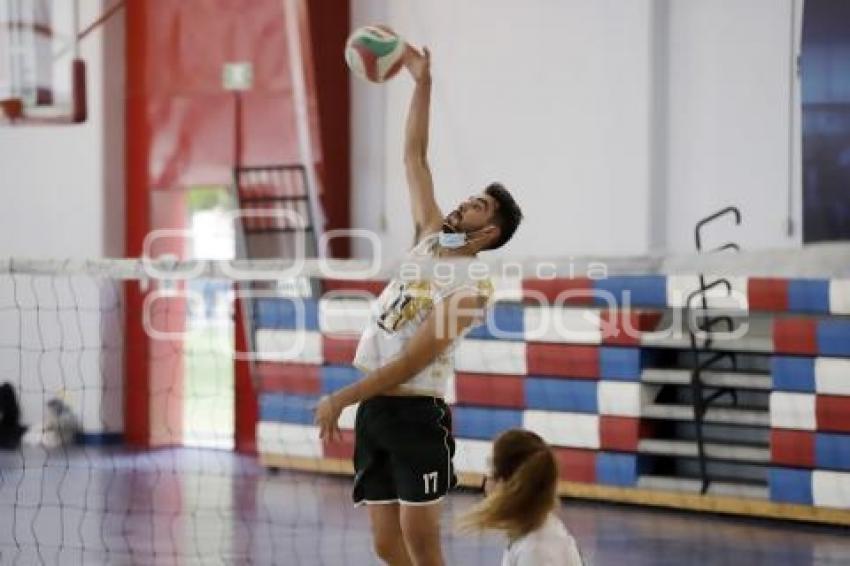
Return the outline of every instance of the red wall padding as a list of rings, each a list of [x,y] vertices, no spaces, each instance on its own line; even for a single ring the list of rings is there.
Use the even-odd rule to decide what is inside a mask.
[[[597,346],[581,346],[566,344],[530,343],[526,345],[527,371],[529,375],[541,375],[572,378],[599,378],[599,355]]]
[[[261,362],[256,365],[256,375],[260,391],[267,392],[282,392],[295,394],[312,395],[321,393],[321,377],[320,366],[314,365],[268,362]]]
[[[771,451],[771,461],[776,464],[798,467],[814,468],[815,463],[815,434],[809,431],[802,431],[779,429],[771,429],[770,445]]]
[[[600,417],[600,447],[605,450],[621,451],[626,452],[636,452],[639,440],[644,437],[648,436],[649,422],[643,422],[638,418],[609,416],[604,415]]]
[[[749,308],[753,311],[786,311],[788,308],[788,279],[764,278],[756,278],[752,277],[748,278],[747,291]]]
[[[816,336],[816,320],[804,318],[779,318],[774,320],[773,329],[773,335],[774,349],[776,353],[797,354],[816,354],[818,350]]]
[[[844,396],[818,395],[816,398],[816,410],[817,430],[821,431],[842,432],[850,432],[850,397]]]
[[[562,480],[586,483],[595,483],[596,479],[596,451],[588,450],[556,447],[554,450],[559,466],[559,475]]]
[[[325,363],[335,365],[350,365],[354,358],[359,339],[359,337],[345,338],[322,335],[323,358]]]
[[[341,430],[342,439],[334,438],[333,440],[327,439],[323,440],[323,457],[330,458],[350,460],[353,456],[354,450],[354,432],[350,430]]]
[[[576,278],[534,279],[527,279],[522,281],[523,291],[527,293],[529,302],[534,303],[539,293],[545,297],[547,305],[588,305],[593,303],[592,288],[592,281],[586,277]],[[564,293],[560,301],[558,297],[561,293]]]
[[[459,372],[456,375],[456,400],[458,404],[464,404],[511,408],[525,408],[523,380],[523,376],[513,376],[482,374]]]
[[[374,297],[378,297],[388,282],[384,281],[367,280],[369,281],[353,280],[325,279],[321,282],[325,293],[337,291],[364,293],[371,295]]]
[[[603,344],[612,345],[635,346],[640,345],[640,333],[655,330],[663,314],[656,311],[617,311],[605,310],[601,312],[603,339]]]

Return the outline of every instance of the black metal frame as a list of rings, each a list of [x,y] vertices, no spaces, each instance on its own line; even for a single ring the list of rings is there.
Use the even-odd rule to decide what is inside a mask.
[[[251,203],[270,202],[302,202],[306,204],[308,219],[308,224],[300,228],[287,227],[283,228],[265,228],[246,230],[242,219],[236,224],[236,253],[238,258],[250,259],[250,247],[246,239],[253,235],[263,234],[304,232],[312,236],[313,249],[318,253],[318,235],[315,228],[314,207],[310,197],[306,167],[301,164],[275,164],[259,166],[238,166],[233,168],[231,189],[236,207],[240,210]],[[301,185],[304,189],[303,195],[259,196],[242,197],[240,186],[243,174],[261,174],[265,172],[272,174],[280,174],[288,172],[298,172],[301,178]],[[242,323],[246,330],[246,339],[251,352],[256,352],[256,340],[255,336],[257,327],[256,312],[256,299],[251,296],[250,300],[243,301]],[[256,388],[256,373],[253,360],[251,365],[251,377]],[[237,282],[235,287],[240,288],[241,284]]]
[[[731,388],[718,389],[706,397],[704,393],[704,384],[702,380],[702,372],[710,369],[723,360],[729,360],[733,370],[737,370],[737,359],[735,353],[713,351],[712,331],[716,325],[723,323],[727,326],[727,332],[734,331],[734,322],[730,316],[708,316],[708,305],[707,292],[719,286],[725,286],[727,293],[731,293],[731,284],[727,278],[719,278],[707,284],[705,274],[699,274],[699,288],[688,295],[685,305],[685,318],[690,340],[690,347],[693,364],[690,383],[692,395],[694,421],[697,444],[701,486],[700,493],[705,495],[712,481],[708,474],[703,431],[704,418],[707,411],[716,400],[724,395],[730,395],[733,405],[737,405],[738,399],[737,392]],[[741,215],[738,207],[730,206],[700,220],[695,226],[694,236],[697,253],[714,253],[727,250],[740,251],[738,243],[729,242],[707,251],[703,249],[702,231],[707,225],[724,216],[733,214],[736,226],[741,224]],[[692,303],[696,297],[700,298],[701,312],[692,318]],[[706,359],[701,355],[705,353],[713,354]],[[698,333],[704,337],[701,343]]]

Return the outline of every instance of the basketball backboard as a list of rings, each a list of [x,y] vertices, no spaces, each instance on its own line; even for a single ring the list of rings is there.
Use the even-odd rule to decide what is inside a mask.
[[[78,26],[78,0],[0,0],[0,104],[0,123],[39,121],[75,123],[85,121],[85,69],[76,52]]]

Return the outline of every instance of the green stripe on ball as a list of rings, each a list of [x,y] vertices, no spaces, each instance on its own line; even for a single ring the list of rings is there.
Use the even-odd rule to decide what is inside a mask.
[[[372,36],[364,36],[366,35],[358,37],[357,41],[378,57],[382,57],[391,53],[398,46],[398,38],[379,39]]]

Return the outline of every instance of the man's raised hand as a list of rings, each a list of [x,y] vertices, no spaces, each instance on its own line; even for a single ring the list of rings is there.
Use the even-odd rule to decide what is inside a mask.
[[[430,71],[430,52],[427,47],[423,47],[421,52],[415,48],[408,44],[403,57],[404,64],[414,79],[418,83],[429,82],[431,78]]]

